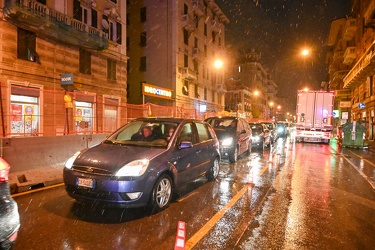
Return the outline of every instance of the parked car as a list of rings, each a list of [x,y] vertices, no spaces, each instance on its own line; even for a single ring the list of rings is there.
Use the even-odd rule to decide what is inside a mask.
[[[209,123],[213,128],[216,134],[219,139],[220,145],[220,151],[222,159],[228,159],[232,163],[237,161],[238,157],[243,154],[250,154],[252,145],[251,138],[252,133],[250,127],[245,119],[239,117],[231,116],[226,116],[222,117],[211,117],[204,120]]]
[[[286,137],[288,134],[288,127],[286,123],[284,122],[276,122],[276,129],[278,137]]]
[[[267,127],[270,133],[271,144],[272,144],[276,141],[278,137],[276,129],[276,127],[275,123],[271,122],[263,122]]]
[[[12,198],[8,181],[8,177],[10,169],[10,165],[2,158],[0,156],[0,249],[11,249],[14,244],[16,240],[18,235],[18,231],[20,227],[20,219],[18,210],[18,206],[14,199]]]
[[[252,145],[253,147],[257,147],[263,149],[266,147],[270,147],[271,143],[271,135],[266,125],[262,123],[249,123],[250,127],[252,130]]]
[[[85,149],[75,154],[66,162],[63,172],[63,177],[67,193],[79,202],[90,203],[101,203],[113,206],[124,207],[135,207],[144,206],[149,207],[152,213],[160,211],[167,207],[171,201],[174,189],[204,175],[210,180],[214,180],[218,175],[220,168],[220,161],[219,142],[213,129],[205,122],[192,119],[174,118],[138,118],[120,128],[101,143],[93,147]]]

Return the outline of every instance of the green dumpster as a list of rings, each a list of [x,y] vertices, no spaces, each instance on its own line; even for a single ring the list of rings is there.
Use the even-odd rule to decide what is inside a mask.
[[[360,124],[356,122],[348,122],[342,126],[343,137],[342,140],[342,146],[347,147],[363,147],[364,145],[364,137],[366,130],[366,128]]]

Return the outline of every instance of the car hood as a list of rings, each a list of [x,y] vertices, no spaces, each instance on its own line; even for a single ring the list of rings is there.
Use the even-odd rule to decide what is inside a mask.
[[[219,140],[222,140],[229,137],[235,137],[236,135],[236,131],[234,130],[230,130],[216,129],[215,132]]]
[[[90,148],[89,148],[81,153],[78,158],[74,161],[74,165],[86,166],[90,166],[110,170],[114,170],[119,169],[129,162],[140,159],[147,159],[151,160],[153,158],[166,150],[167,149],[153,148],[142,147],[136,146],[122,145],[106,144],[102,143]]]

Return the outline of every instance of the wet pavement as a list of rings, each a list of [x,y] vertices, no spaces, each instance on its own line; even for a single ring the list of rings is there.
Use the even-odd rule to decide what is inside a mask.
[[[166,210],[154,215],[149,215],[142,209],[113,209],[77,203],[67,195],[62,185],[15,197],[18,204],[21,217],[21,229],[14,249],[173,249],[176,239],[177,221],[186,221],[186,249],[371,249],[375,249],[375,147],[371,146],[367,149],[339,148],[333,140],[330,145],[322,144],[294,143],[290,140],[280,140],[272,147],[263,151],[253,150],[250,156],[244,156],[237,163],[222,162],[218,181],[209,182],[203,177],[176,192],[175,199]]]

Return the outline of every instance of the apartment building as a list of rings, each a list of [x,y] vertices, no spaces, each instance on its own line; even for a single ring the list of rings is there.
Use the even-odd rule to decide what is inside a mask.
[[[261,54],[253,49],[251,50],[241,55],[235,56],[235,62],[232,66],[229,76],[228,85],[237,86],[238,90],[243,90],[241,102],[245,102],[240,107],[246,112],[248,118],[271,119],[271,110],[273,107],[270,103],[277,103],[277,83],[272,79],[271,75],[263,65],[261,61]],[[231,97],[236,93],[228,93],[238,91],[231,87],[228,92],[227,97],[232,100],[236,100]],[[228,106],[230,106],[230,100],[227,100]]]
[[[206,112],[218,112],[224,110],[224,98],[225,88],[224,84],[225,68],[217,69],[212,65],[216,59],[225,60],[226,55],[225,46],[225,26],[229,21],[214,0],[190,0],[160,1],[147,0],[143,1],[127,1],[127,36],[128,74],[127,78],[128,88],[128,102],[136,104],[149,103],[172,106],[179,106],[187,108],[194,108],[199,111],[198,117],[203,118]],[[150,94],[146,91],[150,89],[154,92]]]
[[[327,56],[327,65],[329,69],[329,88],[335,91],[336,100],[334,108],[339,110],[340,117],[337,118],[337,125],[350,121],[359,121],[367,127],[367,136],[370,140],[375,138],[375,85],[374,81],[375,69],[375,60],[373,59],[375,50],[375,14],[375,0],[353,1],[352,12],[350,16],[333,20],[331,24],[327,45],[330,46],[330,51]]]
[[[94,0],[5,0],[0,3],[0,33],[1,41],[0,45],[1,121],[2,136],[26,136],[59,135],[83,132],[87,133],[110,132],[120,125],[126,116],[125,110],[121,108],[121,103],[126,103],[126,64],[127,60],[126,51],[126,0],[112,0],[104,1]]]

